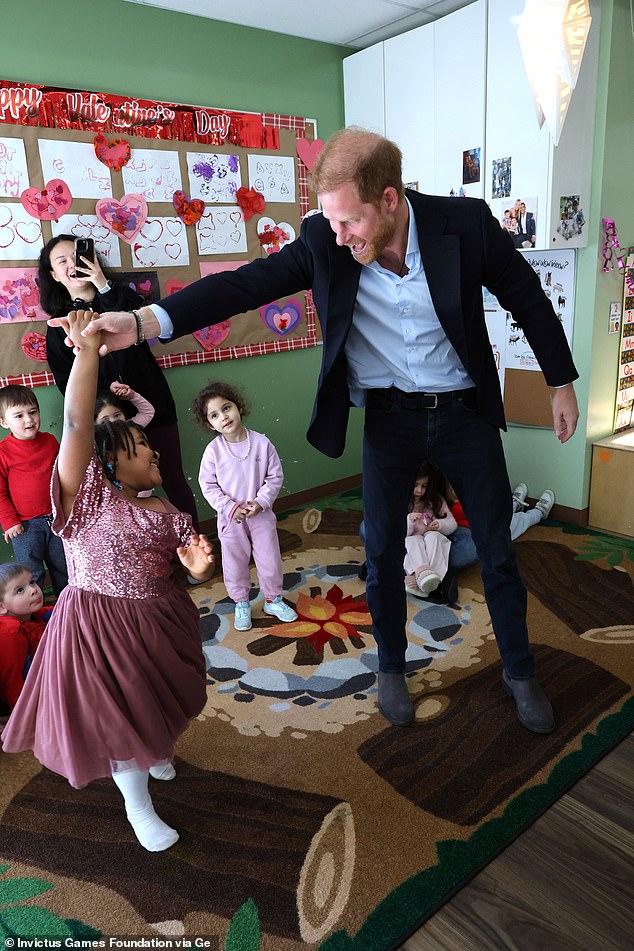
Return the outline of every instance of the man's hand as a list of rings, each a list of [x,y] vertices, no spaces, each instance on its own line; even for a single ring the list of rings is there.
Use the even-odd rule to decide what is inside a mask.
[[[578,406],[573,384],[571,383],[553,390],[551,398],[554,432],[561,443],[565,443],[575,432],[579,415]]]
[[[127,348],[137,343],[137,330],[136,319],[132,313],[122,312],[107,312],[94,319],[84,331],[84,336],[91,336],[95,333],[102,332],[102,341],[99,351],[99,356],[104,356],[111,352]],[[160,326],[153,312],[147,307],[143,307],[139,310],[143,323],[143,331],[147,340],[159,336]],[[68,336],[69,325],[67,317],[50,318],[47,322],[49,326],[63,328],[67,335],[66,343],[71,347]]]

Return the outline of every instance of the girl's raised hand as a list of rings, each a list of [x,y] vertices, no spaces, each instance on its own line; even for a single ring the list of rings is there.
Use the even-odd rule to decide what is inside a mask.
[[[204,534],[193,534],[189,546],[177,548],[177,554],[180,561],[189,574],[198,581],[205,581],[212,578],[215,561],[211,543]]]
[[[90,323],[92,318],[96,316],[91,310],[78,310],[69,312],[66,318],[68,322],[68,329],[67,336],[71,341],[77,353],[80,349],[89,350],[98,350],[101,342],[99,333],[87,338],[82,336],[82,332]]]
[[[122,399],[130,399],[131,388],[126,384],[122,383],[118,381],[112,381],[110,385],[110,390],[117,396]]]

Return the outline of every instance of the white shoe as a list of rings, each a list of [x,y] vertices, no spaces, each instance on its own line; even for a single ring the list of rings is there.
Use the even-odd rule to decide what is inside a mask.
[[[282,600],[281,595],[278,595],[275,599],[269,602],[265,601],[263,608],[264,613],[275,617],[282,622],[291,622],[296,620],[298,616],[294,610]]]
[[[434,591],[440,585],[441,581],[440,577],[432,571],[428,573],[421,573],[416,579],[418,587],[421,593],[422,597],[426,597]]]
[[[545,489],[542,493],[538,501],[536,502],[535,507],[541,514],[541,518],[544,519],[548,517],[553,507],[555,500],[555,496],[553,491],[549,489]]]
[[[234,629],[241,632],[245,632],[251,629],[252,625],[251,614],[251,608],[248,601],[243,601],[236,603],[234,614]]]
[[[176,772],[172,763],[161,764],[153,766],[149,768],[149,773],[152,778],[163,781],[169,781],[175,778]]]
[[[514,505],[514,511],[520,511],[529,507],[526,502],[528,491],[526,483],[522,482],[517,484],[513,490],[512,495],[513,500],[517,505],[517,509]]]

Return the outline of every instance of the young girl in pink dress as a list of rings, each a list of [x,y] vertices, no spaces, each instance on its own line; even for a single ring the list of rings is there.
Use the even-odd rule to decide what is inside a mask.
[[[29,689],[21,694],[2,736],[5,752],[31,749],[42,763],[79,788],[97,778],[111,775],[123,795],[127,817],[140,844],[149,851],[161,851],[176,843],[179,834],[156,816],[148,790],[148,777],[171,779],[175,774],[171,762],[175,741],[205,704],[205,667],[201,646],[198,613],[188,594],[175,584],[174,569],[179,561],[195,579],[207,579],[213,572],[213,553],[205,536],[193,533],[191,519],[161,497],[138,498],[138,492],[161,484],[157,453],[152,450],[142,429],[121,421],[93,426],[99,359],[99,336],[81,337],[92,313],[82,310],[68,314],[69,337],[77,349],[65,395],[63,436],[52,482],[54,531],[62,537],[69,569],[69,584],[61,594],[29,672]]]
[[[420,597],[426,597],[436,590],[447,572],[451,543],[448,536],[454,533],[458,526],[446,500],[441,494],[444,478],[432,463],[423,462],[417,475],[410,504],[407,522],[406,553],[404,564],[406,575],[406,591]]]

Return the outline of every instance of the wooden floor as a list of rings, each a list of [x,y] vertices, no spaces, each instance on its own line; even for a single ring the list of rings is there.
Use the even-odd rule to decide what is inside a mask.
[[[603,759],[563,797],[400,947],[400,951],[542,951],[628,951],[634,947],[634,733]]]

